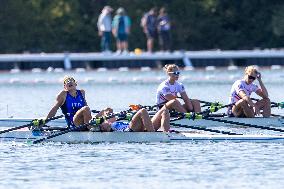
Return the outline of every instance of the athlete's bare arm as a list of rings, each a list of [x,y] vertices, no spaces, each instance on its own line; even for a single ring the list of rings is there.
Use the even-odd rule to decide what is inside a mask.
[[[55,116],[57,112],[57,111],[60,107],[61,106],[64,104],[66,97],[67,93],[66,91],[62,91],[57,95],[55,104],[54,105],[49,112],[46,118],[50,118]]]
[[[85,96],[85,91],[84,90],[80,90],[84,98],[85,104],[87,106],[88,106]]]
[[[254,103],[253,102],[249,96],[247,96],[245,92],[241,90],[238,94],[238,96],[240,96],[243,100],[247,101],[248,104],[252,107],[254,107]]]

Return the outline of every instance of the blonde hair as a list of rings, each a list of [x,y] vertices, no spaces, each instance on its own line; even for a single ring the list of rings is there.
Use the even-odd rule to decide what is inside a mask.
[[[68,80],[69,82],[70,80],[76,83],[77,83],[75,79],[71,76],[65,75],[63,79],[63,84],[66,84]]]
[[[247,66],[245,69],[245,73],[246,75],[250,75],[252,73],[257,74],[258,72],[257,67],[253,66]]]
[[[179,68],[176,64],[167,64],[164,66],[164,70],[168,73],[168,72],[172,72],[176,69],[180,69]]]

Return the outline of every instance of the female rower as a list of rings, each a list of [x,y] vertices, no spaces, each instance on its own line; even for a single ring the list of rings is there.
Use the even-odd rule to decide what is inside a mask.
[[[136,112],[130,122],[115,121],[115,119],[116,118],[107,120],[99,126],[100,131],[107,132],[115,131],[128,132],[143,132],[145,131],[150,132],[154,132],[160,129],[164,132],[168,132],[170,129],[170,115],[168,109],[164,105],[151,119],[147,110],[143,108]],[[96,128],[94,128],[94,131],[96,131]]]
[[[201,108],[200,103],[198,100],[194,99],[189,99],[186,92],[183,84],[177,81],[179,78],[180,73],[179,68],[177,65],[173,64],[167,64],[169,65],[165,65],[165,70],[168,76],[168,79],[162,82],[157,89],[156,102],[158,106],[162,106],[164,103],[168,102],[167,104],[167,108],[176,110],[176,111],[185,113],[188,112],[201,112]],[[179,93],[184,103],[183,106],[177,99],[177,94]]]
[[[50,118],[55,116],[58,109],[61,108],[62,112],[65,116],[65,119],[69,128],[72,127],[78,126],[89,122],[92,118],[91,113],[91,111],[87,104],[85,97],[85,91],[83,90],[77,90],[77,83],[74,78],[69,76],[65,76],[63,81],[64,89],[57,95],[55,104],[51,109],[46,118]]]
[[[256,67],[252,66],[248,66],[245,70],[245,74],[243,79],[241,80],[237,80],[232,86],[230,94],[230,104],[234,104],[233,106],[228,108],[228,114],[229,116],[240,117],[246,117],[250,118],[260,114],[260,110],[263,110],[262,115],[263,113],[263,117],[270,117],[271,111],[271,105],[267,90],[262,81],[261,77],[261,73],[257,71]],[[255,103],[254,103],[250,97],[250,96],[252,92],[254,92],[259,96],[263,98]],[[257,79],[259,83],[260,87],[257,85],[253,83],[256,78]]]

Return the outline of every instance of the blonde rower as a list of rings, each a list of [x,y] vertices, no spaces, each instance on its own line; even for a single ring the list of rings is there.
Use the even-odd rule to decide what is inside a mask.
[[[100,131],[105,132],[117,131],[124,132],[143,132],[145,131],[150,132],[154,132],[158,130],[160,130],[164,132],[169,132],[170,128],[170,115],[168,109],[164,105],[151,119],[146,109],[141,109],[136,113],[135,114],[130,122],[126,121],[116,121],[115,118],[110,118],[112,119],[107,120],[99,126]],[[96,131],[96,127],[94,127],[94,131]]]
[[[201,112],[200,102],[198,100],[194,99],[189,99],[189,98],[185,90],[185,88],[183,84],[179,82],[178,81],[180,73],[179,68],[177,65],[173,64],[169,64],[165,66],[165,70],[168,76],[168,79],[162,82],[157,89],[156,102],[159,105],[167,102],[166,107],[167,105],[167,108],[176,110],[176,111],[185,113],[186,112]],[[185,104],[181,104],[179,100],[177,100],[177,97],[179,93],[181,97],[184,103]]]
[[[56,98],[56,101],[54,105],[49,112],[47,116],[47,118],[53,117],[56,113],[59,108],[61,108],[62,112],[65,116],[66,122],[69,128],[72,127],[78,126],[85,123],[88,123],[91,119],[92,118],[90,109],[87,104],[85,97],[85,91],[83,90],[78,90],[77,87],[77,83],[73,77],[69,76],[65,76],[63,80],[63,90],[59,92],[59,93]]]
[[[261,74],[261,73],[257,71],[256,67],[252,66],[248,66],[245,70],[245,74],[243,79],[239,80],[236,81],[233,85],[231,89],[230,96],[230,103],[234,103],[236,104],[232,107],[228,109],[228,115],[230,116],[241,117],[246,117],[250,118],[255,116],[256,115],[260,114],[260,110],[263,110],[263,117],[270,117],[271,112],[271,108],[270,99],[268,98],[268,94],[267,90],[262,81]],[[262,97],[263,98],[255,103],[251,100],[250,96],[254,91],[258,96]],[[259,84],[259,86],[253,83],[256,79],[258,80]]]

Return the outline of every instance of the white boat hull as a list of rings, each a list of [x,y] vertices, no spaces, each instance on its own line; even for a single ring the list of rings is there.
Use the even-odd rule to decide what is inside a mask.
[[[179,133],[148,132],[90,132],[70,132],[65,134],[52,138],[46,141],[73,143],[87,143],[110,142],[174,142],[197,141],[229,141],[240,142],[244,141],[253,142],[284,142],[284,136],[282,135],[218,135],[204,134],[183,132]],[[54,131],[50,132],[46,131],[42,132],[20,131],[14,131],[6,133],[0,135],[0,141],[12,141],[21,142],[34,141],[51,135],[57,133]]]
[[[258,125],[262,126],[283,127],[284,125],[284,118],[270,117],[272,118],[222,118],[216,117],[216,119],[233,121],[242,123]],[[227,123],[222,123],[220,122],[201,119],[202,120],[193,120],[184,119],[176,121],[172,122],[184,125],[212,127],[225,126],[233,126]],[[26,118],[0,118],[0,127],[13,127],[22,125],[30,123],[32,119]],[[46,125],[61,127],[66,127],[66,123],[64,119],[58,119],[56,120],[51,121]]]

